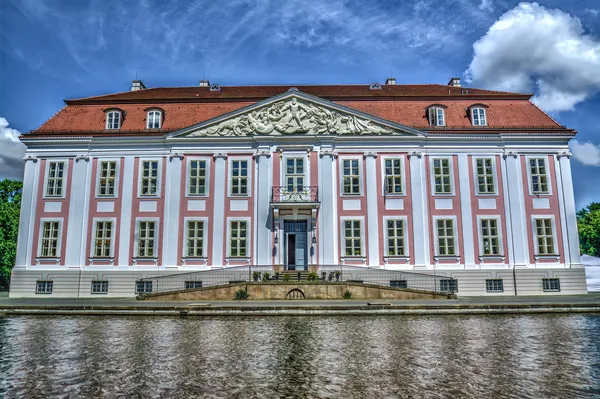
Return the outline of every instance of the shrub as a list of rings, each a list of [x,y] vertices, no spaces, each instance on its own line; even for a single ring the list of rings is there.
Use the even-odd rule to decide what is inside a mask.
[[[318,278],[318,274],[314,272],[310,272],[308,275],[308,280],[310,281],[314,281]]]
[[[245,289],[240,289],[236,291],[234,300],[247,300],[249,297],[248,291]]]
[[[264,272],[262,275],[262,281],[264,282],[268,281],[270,277],[270,273],[268,272]]]
[[[287,273],[286,272],[283,276],[283,280],[287,282],[288,281],[290,281],[290,275]]]
[[[352,297],[352,293],[348,290],[346,290],[343,295],[343,299],[351,299]]]
[[[261,277],[261,273],[257,271],[256,271],[252,273],[253,280],[256,282],[259,281],[260,277]]]

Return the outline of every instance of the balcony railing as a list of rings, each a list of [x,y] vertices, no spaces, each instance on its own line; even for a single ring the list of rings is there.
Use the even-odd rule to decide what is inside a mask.
[[[318,186],[303,186],[299,187],[283,186],[272,186],[272,193],[271,202],[276,203],[284,202],[293,203],[319,203],[318,190]]]

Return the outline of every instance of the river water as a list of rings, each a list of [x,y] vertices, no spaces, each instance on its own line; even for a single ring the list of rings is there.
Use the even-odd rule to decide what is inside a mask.
[[[528,315],[524,316],[346,317],[270,317],[183,319],[132,317],[128,318],[72,317],[0,317],[0,397],[149,397],[272,398],[277,397],[396,398],[600,398],[600,315]]]

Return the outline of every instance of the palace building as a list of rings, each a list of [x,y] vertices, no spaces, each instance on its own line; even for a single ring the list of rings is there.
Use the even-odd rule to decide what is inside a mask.
[[[39,128],[20,137],[27,147],[17,257],[10,288],[12,297],[85,297],[96,296],[131,297],[152,287],[139,286],[142,278],[247,265],[271,266],[290,271],[325,265],[351,265],[449,277],[458,296],[487,295],[577,294],[586,292],[585,274],[580,257],[568,143],[577,132],[559,124],[530,101],[531,95],[462,87],[458,77],[446,84],[399,85],[390,77],[385,84],[286,86],[221,86],[203,81],[196,87],[146,88],[141,81],[134,81],[130,91],[65,101],[66,105]]]

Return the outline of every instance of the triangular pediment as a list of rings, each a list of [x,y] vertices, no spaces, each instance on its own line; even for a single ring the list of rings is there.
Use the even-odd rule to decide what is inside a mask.
[[[338,136],[347,135],[397,135],[426,136],[425,132],[352,109],[318,97],[301,92],[296,89],[290,89],[289,91],[254,104],[172,133],[170,137],[184,137],[227,136],[238,137],[249,136],[332,135]]]

